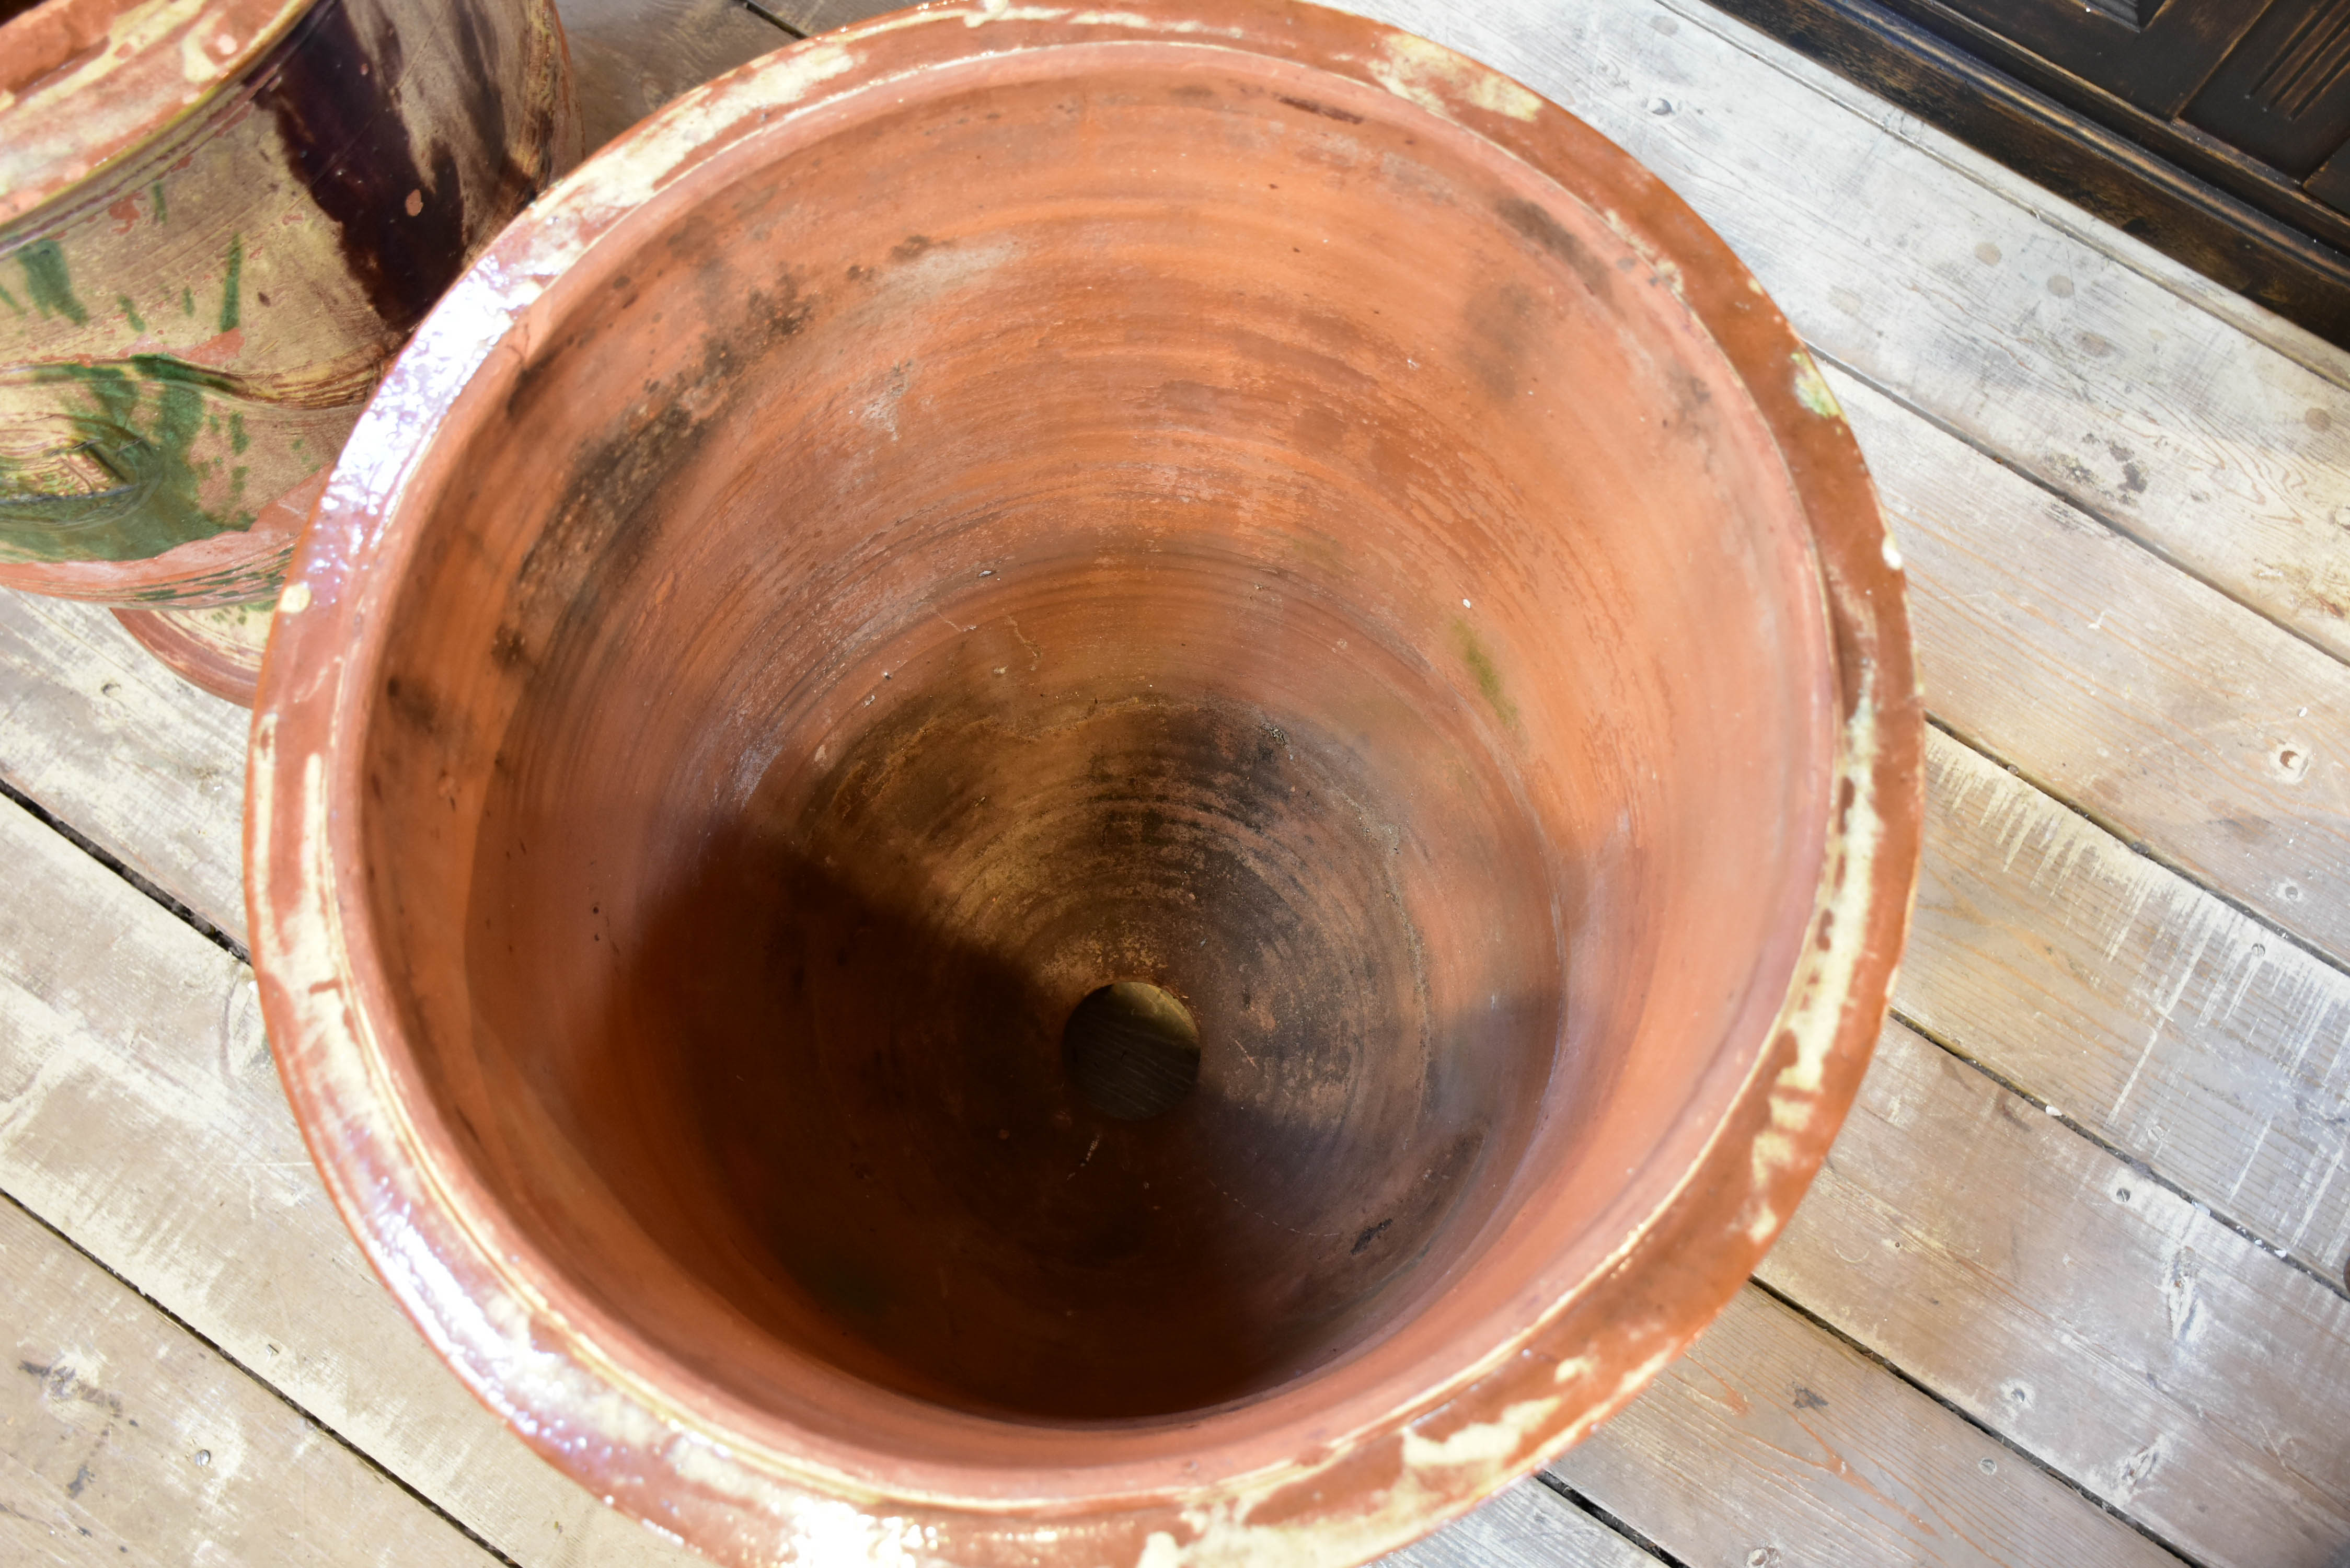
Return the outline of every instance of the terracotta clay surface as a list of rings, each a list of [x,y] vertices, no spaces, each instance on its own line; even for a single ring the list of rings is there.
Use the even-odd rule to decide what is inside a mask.
[[[113,615],[132,638],[181,677],[203,691],[242,706],[252,706],[275,606],[274,598],[252,603],[189,609],[116,608]]]
[[[1136,13],[953,5],[885,17],[754,62],[621,138],[507,233],[440,306],[361,421],[284,594],[256,711],[247,827],[252,927],[273,1044],[328,1186],[392,1288],[457,1372],[546,1454],[620,1506],[733,1563],[847,1557],[979,1563],[1367,1560],[1468,1507],[1616,1410],[1726,1303],[1794,1207],[1859,1081],[1904,930],[1918,849],[1920,730],[1899,574],[1849,430],[1781,317],[1715,235],[1619,151],[1527,90],[1418,38],[1313,7],[1200,1]],[[1114,984],[1126,1013],[1071,1021]]]
[[[0,586],[113,603],[228,605],[272,595],[324,477],[391,355],[476,252],[577,155],[578,133],[560,33],[550,0],[48,0],[0,27]]]

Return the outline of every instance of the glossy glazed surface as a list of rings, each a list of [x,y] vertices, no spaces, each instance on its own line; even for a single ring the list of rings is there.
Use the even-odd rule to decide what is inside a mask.
[[[560,1463],[722,1558],[763,1562],[837,1499],[869,1552],[912,1528],[949,1561],[1119,1560],[1151,1551],[1367,1557],[1462,1508],[1615,1407],[1718,1310],[1794,1205],[1866,1063],[1915,868],[1917,719],[1897,576],[1848,433],[1783,325],[1716,240],[1618,153],[1524,90],[1414,38],[1300,6],[1040,18],[951,10],[889,17],[724,78],[616,145],[492,251],[405,358],[336,480],[289,595],[256,721],[250,870],[265,1002],[305,1129],[376,1261],[456,1366]],[[1198,1089],[1154,1118],[1107,1116],[1076,1091],[1060,1043],[1079,1000],[1119,979],[1165,986],[1198,1021]]]
[[[323,0],[292,6],[233,0],[60,10],[54,0],[0,28],[0,52],[20,60],[75,16],[88,24],[86,43],[41,76],[0,91],[0,585],[113,603],[226,605],[272,595],[328,468],[391,355],[481,246],[577,157],[578,136],[559,30],[548,0]]]

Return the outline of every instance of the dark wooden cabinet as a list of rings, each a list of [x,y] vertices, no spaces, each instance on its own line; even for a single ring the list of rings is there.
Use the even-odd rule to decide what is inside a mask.
[[[1715,4],[1816,57],[2184,261],[2336,341],[2350,346],[2350,0],[1715,0]]]
[[[2262,16],[2262,0],[1952,0],[1951,9],[2149,113],[2169,117],[2185,105],[2213,67]]]
[[[2207,132],[2291,176],[2305,179],[2350,140],[2350,5],[2338,0],[2277,0],[2211,70],[2183,110],[2183,118]]]

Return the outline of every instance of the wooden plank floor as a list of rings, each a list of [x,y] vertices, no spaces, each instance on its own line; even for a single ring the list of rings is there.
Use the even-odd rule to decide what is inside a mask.
[[[2350,1563],[2350,360],[1693,0],[1376,0],[1376,13],[1488,59],[1592,121],[1688,198],[1753,267],[1821,358],[1868,457],[1909,570],[1931,712],[1928,838],[1915,936],[1863,1097],[1794,1225],[1730,1312],[1631,1408],[1553,1467],[1403,1557],[1419,1564],[2209,1564],[2215,1568],[2342,1568]],[[244,715],[181,687],[96,611],[0,594],[0,1559],[11,1563],[684,1564],[689,1554],[621,1519],[522,1449],[442,1370],[376,1283],[325,1199],[272,1073],[244,961],[238,865]],[[566,0],[575,50],[607,124],[775,41],[723,0]],[[881,7],[815,0],[773,8],[813,26]],[[630,43],[647,16],[679,41],[657,58]]]

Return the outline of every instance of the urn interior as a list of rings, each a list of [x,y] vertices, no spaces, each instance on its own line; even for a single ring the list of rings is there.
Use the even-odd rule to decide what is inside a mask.
[[[1368,1388],[1587,1274],[1675,1190],[1759,1057],[1814,908],[1831,801],[1835,665],[1804,505],[1741,378],[1675,297],[1679,281],[1658,258],[1528,168],[1388,95],[1263,56],[1183,50],[1055,50],[1051,64],[984,57],[823,110],[785,156],[748,138],[649,195],[546,293],[457,399],[402,503],[422,510],[398,586],[379,596],[380,653],[357,746],[365,909],[428,1114],[479,1189],[564,1287],[709,1397],[843,1445],[992,1463],[1002,1432],[1073,1423],[1167,1429],[1316,1389]],[[1196,1033],[1189,1078],[1144,1106],[1100,1072],[1184,1076],[1131,1015],[1104,1047],[1071,1016],[1101,987],[1171,1002]]]

